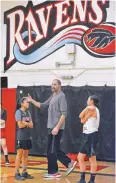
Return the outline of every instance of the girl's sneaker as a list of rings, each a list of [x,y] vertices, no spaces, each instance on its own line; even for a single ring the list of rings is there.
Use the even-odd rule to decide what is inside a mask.
[[[23,174],[22,172],[22,177],[24,177],[26,179],[34,179],[34,176],[31,175],[26,172],[24,172]]]
[[[21,181],[26,179],[20,175],[20,173],[16,174],[15,175],[15,180],[20,180]]]
[[[9,160],[6,160],[5,165],[7,167],[10,165]]]

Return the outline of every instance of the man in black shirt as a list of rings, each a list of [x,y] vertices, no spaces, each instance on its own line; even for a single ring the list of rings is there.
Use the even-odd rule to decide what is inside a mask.
[[[0,114],[1,112],[0,119],[0,126],[1,132],[0,143],[2,147],[4,154],[6,162],[5,165],[8,166],[9,166],[8,151],[6,143],[6,137],[5,130],[6,122],[7,118],[6,111],[1,108],[1,103],[0,105]]]

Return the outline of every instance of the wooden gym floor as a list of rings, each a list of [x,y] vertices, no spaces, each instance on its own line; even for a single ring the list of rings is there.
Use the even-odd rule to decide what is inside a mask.
[[[10,167],[5,167],[3,154],[1,158],[1,183],[18,183],[22,182],[29,183],[76,183],[78,179],[79,181],[80,176],[79,171],[79,167],[77,163],[77,166],[73,172],[73,173],[66,177],[65,174],[66,169],[65,168],[60,162],[59,164],[59,168],[61,172],[62,176],[63,174],[62,178],[58,179],[45,179],[43,178],[43,174],[47,172],[46,170],[47,166],[47,162],[46,158],[42,158],[38,157],[29,156],[28,165],[28,172],[34,176],[34,178],[33,180],[29,180],[19,181],[14,180],[14,173],[15,159],[15,155],[9,155],[10,163]],[[114,183],[115,181],[115,163],[107,162],[98,162],[98,167],[96,179],[96,183]],[[86,177],[86,181],[88,181],[90,176],[89,174],[90,172],[90,167],[88,162],[86,162],[86,168],[87,172]]]

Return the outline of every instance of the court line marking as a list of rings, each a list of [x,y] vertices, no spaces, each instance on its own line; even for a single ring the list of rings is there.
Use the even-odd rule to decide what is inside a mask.
[[[115,174],[110,174],[100,173],[96,173],[96,175],[107,176],[116,176]],[[30,169],[41,170],[46,170],[48,169],[40,168],[36,168],[32,167],[34,168],[29,167],[26,169]],[[81,173],[78,171],[74,171],[71,173]],[[59,170],[62,172],[67,172],[64,170]],[[92,174],[90,172],[86,172],[86,174]]]
[[[115,177],[116,175],[114,174],[110,174],[100,173],[96,173],[96,175],[105,176],[111,176]],[[48,169],[42,168],[28,167],[27,168],[27,169],[38,170],[42,170],[46,171]],[[78,171],[74,171],[71,173],[81,173]],[[7,168],[15,168],[15,166],[10,166]],[[67,172],[64,170],[60,170],[60,172]],[[92,174],[90,172],[86,172],[86,174]],[[3,166],[0,167],[7,167],[5,166],[1,165]],[[20,168],[22,168],[21,166]],[[34,172],[34,174],[35,174],[35,173]],[[9,177],[10,177],[10,176],[9,175]],[[12,177],[12,176],[11,175],[11,177]]]

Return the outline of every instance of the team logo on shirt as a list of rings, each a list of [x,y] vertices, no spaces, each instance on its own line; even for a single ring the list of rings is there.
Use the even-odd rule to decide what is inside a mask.
[[[7,28],[7,43],[6,56],[4,59],[4,65],[5,71],[7,70],[17,62],[27,65],[36,63],[40,61],[57,50],[62,47],[66,44],[74,43],[80,46],[91,55],[97,57],[111,57],[115,55],[114,45],[115,39],[115,25],[111,23],[105,23],[107,18],[107,8],[109,8],[109,1],[104,0],[88,1],[82,1],[80,0],[76,1],[46,1],[37,5],[33,6],[33,3],[29,1],[26,7],[22,6],[18,6],[13,8],[9,10],[4,13],[4,22]]]
[[[22,117],[22,120],[27,122],[30,121],[30,117]]]

